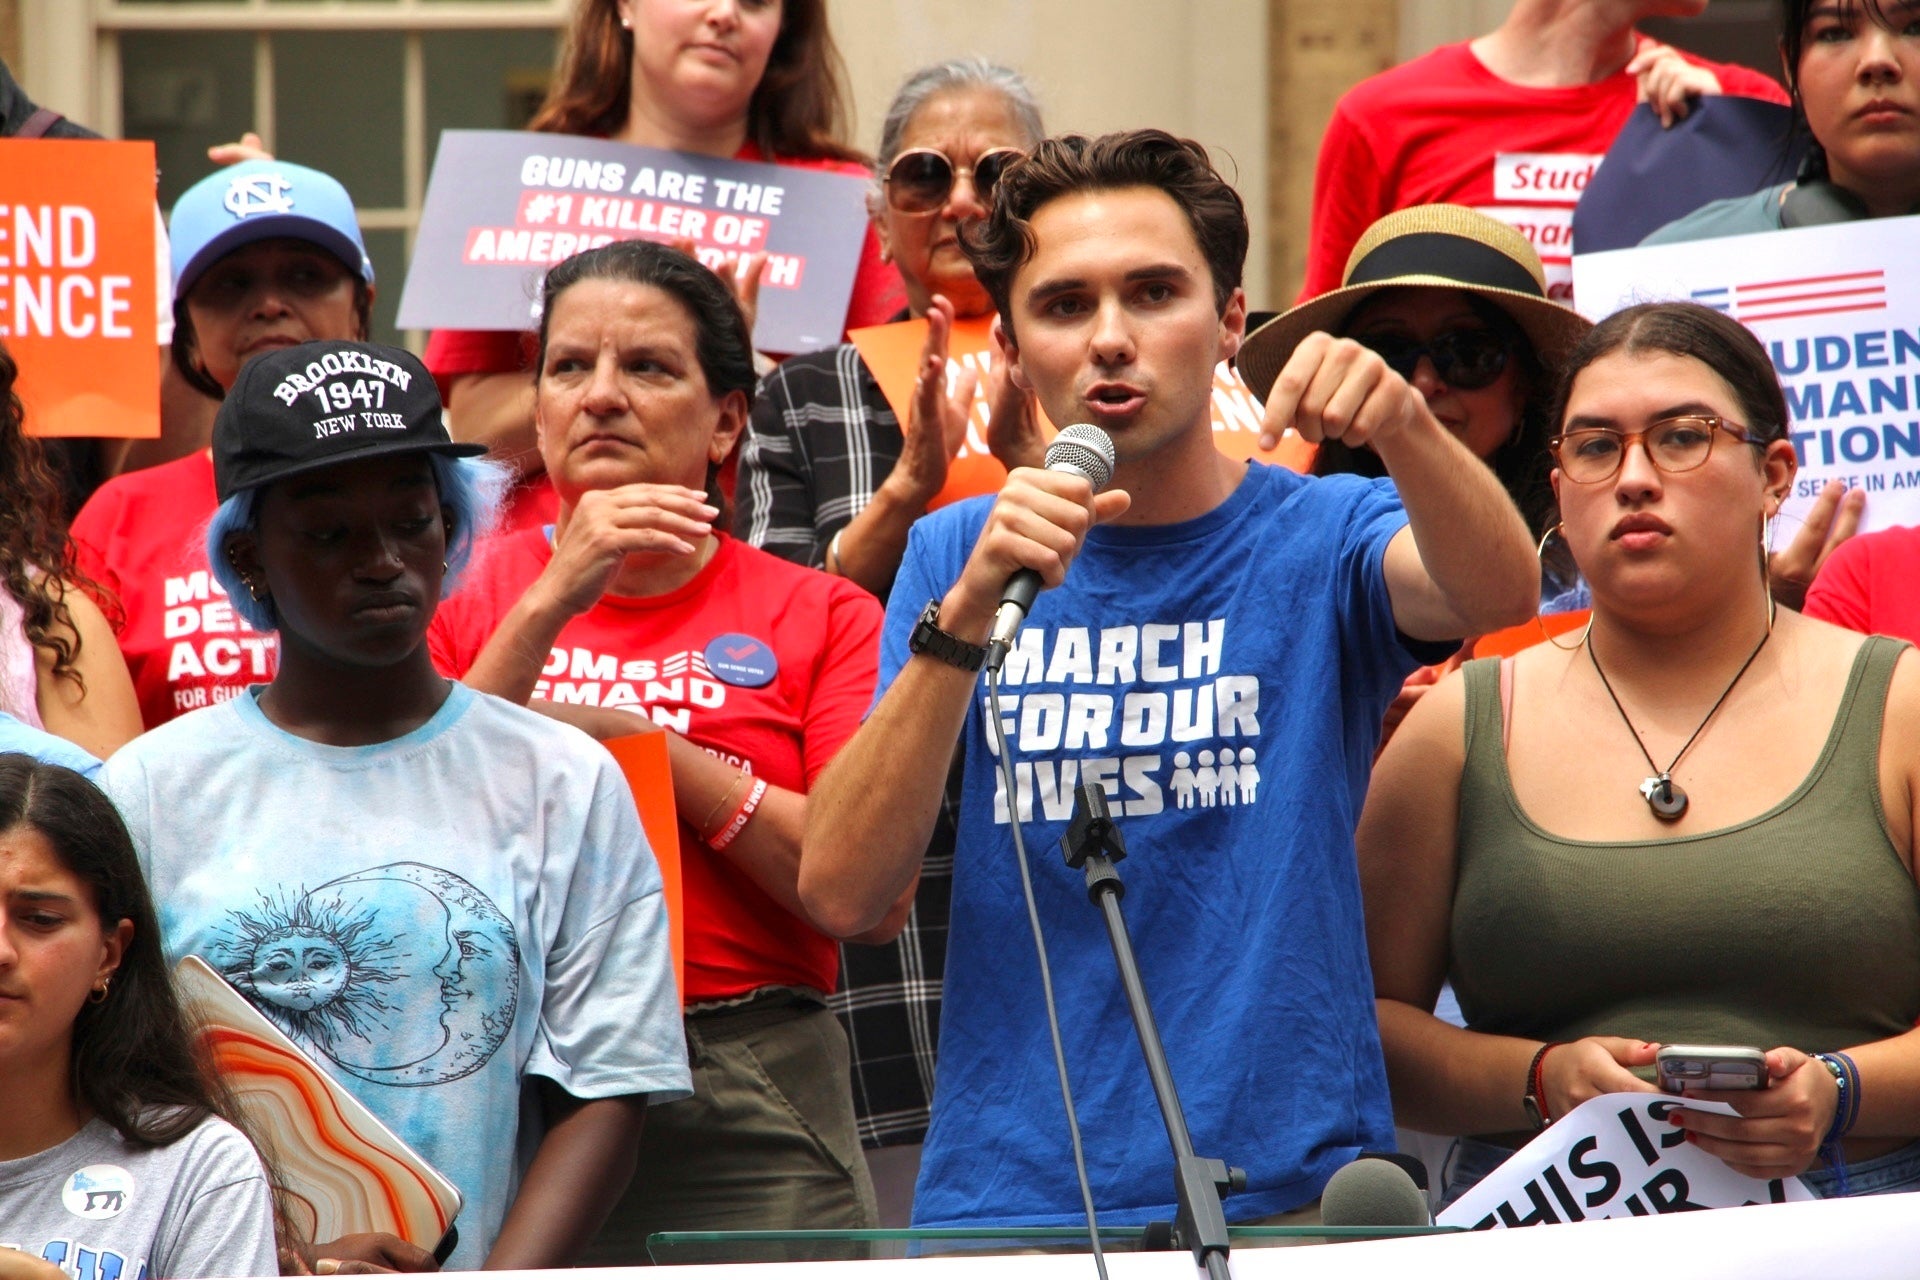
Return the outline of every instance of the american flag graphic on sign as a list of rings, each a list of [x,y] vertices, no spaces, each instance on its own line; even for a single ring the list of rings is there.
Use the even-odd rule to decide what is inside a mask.
[[[1691,300],[1731,315],[1744,323],[1886,309],[1887,303],[1885,271],[1877,269],[1693,290]]]

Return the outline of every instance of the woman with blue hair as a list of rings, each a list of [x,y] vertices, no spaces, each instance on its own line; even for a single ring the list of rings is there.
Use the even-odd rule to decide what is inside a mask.
[[[645,1105],[689,1092],[660,883],[630,792],[610,757],[577,731],[439,676],[424,645],[428,623],[498,507],[490,470],[447,436],[433,379],[410,353],[360,342],[319,342],[264,353],[240,370],[215,423],[212,457],[220,505],[207,534],[209,563],[243,618],[280,638],[280,667],[269,683],[152,731],[118,754],[104,779],[140,849],[174,954],[197,953],[461,1189],[466,1201],[446,1263],[459,1269],[568,1266],[630,1178]],[[425,1253],[390,1238],[354,1237],[315,1246],[315,1257],[353,1257],[407,1270],[432,1265]]]

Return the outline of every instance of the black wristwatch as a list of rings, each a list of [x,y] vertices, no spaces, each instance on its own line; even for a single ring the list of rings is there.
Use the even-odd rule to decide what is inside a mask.
[[[939,603],[937,599],[928,602],[909,637],[909,651],[914,654],[926,654],[959,669],[970,672],[978,671],[986,658],[986,647],[971,643],[939,628]]]

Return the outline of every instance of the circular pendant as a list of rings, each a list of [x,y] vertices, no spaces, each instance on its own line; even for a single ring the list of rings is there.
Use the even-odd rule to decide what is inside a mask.
[[[1685,791],[1666,774],[1647,778],[1639,789],[1655,816],[1665,822],[1676,822],[1686,813],[1689,802]]]

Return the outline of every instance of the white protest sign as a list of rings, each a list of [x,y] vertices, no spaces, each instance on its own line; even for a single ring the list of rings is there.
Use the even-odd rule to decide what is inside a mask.
[[[1679,1109],[1733,1115],[1733,1109],[1722,1104],[1685,1100],[1664,1094],[1622,1093],[1595,1097],[1562,1117],[1439,1215],[1437,1224],[1483,1229],[1669,1213],[1690,1210],[1815,1199],[1799,1178],[1767,1181],[1746,1177],[1684,1139],[1684,1130],[1668,1122],[1668,1114]]]
[[[1763,342],[1786,391],[1800,472],[1782,515],[1796,524],[1825,483],[1837,477],[1869,493],[1863,529],[1920,524],[1920,217],[1908,216],[1578,255],[1572,260],[1577,308],[1595,321],[1635,303],[1674,300],[1696,301],[1739,319]]]

